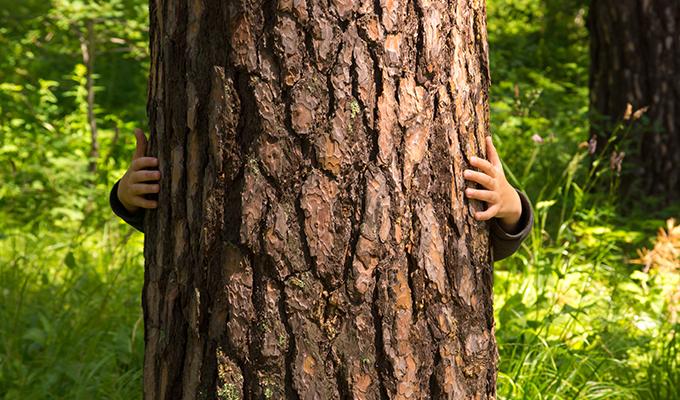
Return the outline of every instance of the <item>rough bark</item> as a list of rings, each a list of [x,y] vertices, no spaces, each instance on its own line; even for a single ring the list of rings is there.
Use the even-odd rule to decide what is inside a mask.
[[[633,110],[649,107],[645,115],[656,125],[651,129],[642,129],[639,123],[633,130],[634,141],[626,150],[626,158],[634,167],[633,180],[622,186],[627,197],[656,196],[667,206],[680,199],[680,3],[676,0],[592,0],[588,25],[591,38],[591,65],[590,88],[591,108],[594,112],[593,134],[597,134],[606,125],[602,122],[601,115],[613,122],[623,119],[628,104],[632,105]],[[600,138],[598,147],[602,148],[607,139],[606,134]]]
[[[495,399],[497,353],[492,306],[493,274],[488,245],[488,226],[472,217],[481,204],[465,200],[462,173],[471,154],[484,157],[483,139],[488,133],[488,60],[485,1],[470,0],[444,2],[389,0],[285,0],[189,1],[150,1],[152,62],[148,94],[151,154],[158,157],[162,175],[159,208],[146,217],[144,308],[145,332],[144,399]]]

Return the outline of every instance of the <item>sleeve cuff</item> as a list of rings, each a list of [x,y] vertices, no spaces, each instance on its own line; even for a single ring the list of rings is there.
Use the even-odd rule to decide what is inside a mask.
[[[140,208],[136,213],[131,213],[126,209],[119,199],[117,195],[118,188],[120,180],[114,184],[110,193],[110,204],[111,208],[116,215],[122,219],[127,223],[135,228],[141,232],[144,232],[143,229],[145,213],[146,213],[144,209]]]
[[[515,234],[509,233],[502,228],[495,217],[491,221],[491,225],[490,240],[493,251],[493,258],[496,261],[506,258],[515,253],[522,243],[529,235],[533,226],[534,220],[534,214],[530,203],[526,196],[521,192],[517,190],[522,206],[522,213],[519,222],[521,228],[519,232]]]

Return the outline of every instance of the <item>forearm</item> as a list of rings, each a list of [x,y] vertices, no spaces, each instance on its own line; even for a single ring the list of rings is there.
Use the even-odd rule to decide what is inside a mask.
[[[118,188],[120,181],[118,181],[113,187],[110,193],[110,204],[111,208],[116,215],[138,230],[144,232],[143,228],[146,211],[144,208],[138,208],[136,212],[132,213],[128,211],[118,198]]]
[[[512,199],[508,200],[511,206],[506,214],[497,216],[498,223],[503,230],[508,233],[513,235],[518,233],[523,229],[522,220],[522,213],[524,208],[519,192],[514,189],[511,195]]]
[[[521,192],[516,191],[519,197],[521,205],[521,211],[520,216],[516,224],[515,230],[506,230],[503,226],[503,224],[499,218],[495,218],[491,220],[491,226],[489,239],[493,254],[494,262],[508,257],[515,253],[522,243],[529,235],[533,226],[534,221],[534,217],[530,202]]]

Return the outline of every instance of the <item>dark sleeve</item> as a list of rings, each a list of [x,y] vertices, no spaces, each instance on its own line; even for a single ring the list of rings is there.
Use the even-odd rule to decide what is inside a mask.
[[[530,234],[534,221],[534,217],[530,202],[522,192],[517,191],[520,197],[522,208],[522,214],[520,218],[520,231],[516,234],[510,234],[503,229],[499,224],[496,218],[492,219],[489,239],[492,252],[493,261],[497,261],[508,257],[515,253],[522,243]]]
[[[133,214],[128,211],[123,205],[120,201],[117,195],[118,186],[120,181],[117,181],[114,185],[110,193],[110,204],[111,208],[116,215],[135,228],[140,231],[144,233],[143,229],[145,213],[145,208],[139,208],[138,211]]]

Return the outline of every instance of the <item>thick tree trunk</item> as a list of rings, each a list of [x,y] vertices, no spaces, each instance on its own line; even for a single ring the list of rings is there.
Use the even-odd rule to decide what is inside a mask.
[[[151,1],[151,68],[148,109],[151,128],[150,153],[158,157],[162,177],[158,211],[149,212],[146,222],[144,306],[145,326],[144,399],[495,399],[497,353],[492,306],[493,273],[488,246],[488,227],[472,217],[481,204],[470,204],[464,197],[463,171],[470,155],[484,156],[483,139],[488,133],[488,60],[485,1],[323,0]]]
[[[645,115],[657,125],[652,130],[642,130],[640,126],[635,128],[633,145],[626,150],[626,157],[634,166],[634,182],[623,186],[627,197],[632,195],[639,199],[641,195],[658,196],[663,204],[667,205],[680,200],[680,2],[676,0],[592,0],[588,25],[591,38],[591,69],[590,86],[591,108],[594,112],[593,132],[598,133],[605,124],[599,119],[603,116],[614,122],[623,119],[628,103],[636,110],[645,107],[650,107]],[[608,139],[602,136],[599,148]],[[638,193],[634,190],[637,185]]]

